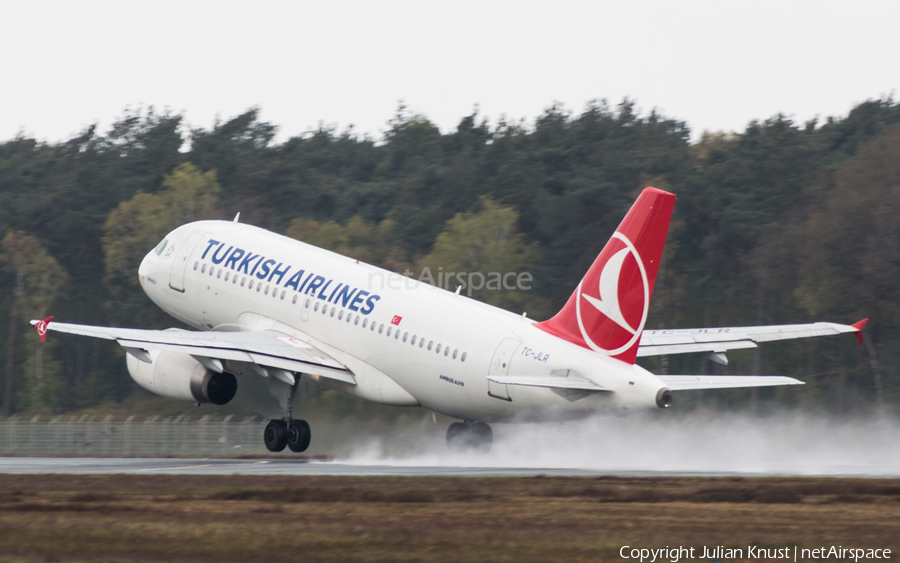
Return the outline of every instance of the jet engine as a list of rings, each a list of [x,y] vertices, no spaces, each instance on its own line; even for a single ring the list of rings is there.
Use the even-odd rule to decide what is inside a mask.
[[[208,369],[195,359],[187,354],[154,350],[149,353],[150,363],[141,360],[130,353],[126,356],[128,370],[133,379],[141,386],[149,391],[165,397],[199,403],[209,403],[217,405],[224,405],[233,399],[237,390],[237,381],[234,375],[227,373],[217,373]]]
[[[673,397],[672,393],[668,388],[662,388],[658,390],[656,397],[656,403],[658,407],[663,408],[667,408],[671,405],[673,401]]]

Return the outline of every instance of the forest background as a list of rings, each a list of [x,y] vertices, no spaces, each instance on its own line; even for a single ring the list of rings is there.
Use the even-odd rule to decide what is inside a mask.
[[[48,144],[22,135],[0,144],[0,315],[0,354],[2,414],[69,412],[125,402],[142,392],[126,373],[123,352],[112,342],[55,335],[42,346],[27,321],[53,315],[59,320],[88,324],[161,328],[178,325],[150,302],[137,285],[139,260],[172,228],[194,219],[233,218],[309,242],[394,271],[515,271],[533,274],[532,290],[478,290],[473,297],[543,321],[561,307],[642,188],[651,184],[679,196],[647,325],[652,328],[780,324],[824,320],[849,324],[869,316],[863,347],[848,337],[781,343],[729,354],[729,366],[714,364],[699,354],[658,358],[641,362],[656,373],[786,374],[804,379],[806,388],[687,394],[686,408],[748,408],[762,413],[784,407],[854,414],[900,405],[900,106],[889,97],[859,104],[846,116],[799,124],[782,115],[751,123],[740,133],[705,133],[692,143],[688,125],[653,112],[641,115],[633,101],[591,103],[579,114],[554,105],[533,121],[489,123],[476,113],[462,118],[456,130],[442,133],[424,116],[410,113],[401,105],[380,140],[325,126],[277,144],[275,125],[259,121],[257,108],[207,129],[187,129],[181,115],[149,109],[129,110],[104,134],[92,126],[68,141]],[[353,410],[358,403],[315,390],[314,396]]]

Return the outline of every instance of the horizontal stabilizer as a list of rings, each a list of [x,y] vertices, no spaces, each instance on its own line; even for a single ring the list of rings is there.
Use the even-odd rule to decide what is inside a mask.
[[[488,380],[499,384],[541,387],[556,389],[572,390],[595,391],[610,391],[580,376],[561,376],[553,375],[545,376],[515,375],[511,376],[507,375],[501,376],[487,376]]]
[[[657,378],[663,381],[671,391],[712,389],[744,388],[789,385],[803,385],[803,382],[793,378],[784,376],[762,375],[757,376],[737,375],[661,375]]]

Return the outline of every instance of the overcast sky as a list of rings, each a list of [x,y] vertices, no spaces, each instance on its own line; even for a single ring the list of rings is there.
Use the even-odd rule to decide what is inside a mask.
[[[189,126],[211,127],[216,118],[227,119],[257,105],[262,119],[279,126],[279,141],[324,124],[344,129],[352,124],[356,130],[379,139],[400,100],[447,132],[475,108],[494,125],[500,117],[530,122],[555,101],[578,114],[589,100],[605,98],[614,104],[631,97],[645,113],[655,108],[667,116],[687,121],[695,137],[704,130],[742,130],[749,121],[783,113],[801,122],[817,116],[844,116],[856,103],[894,93],[900,85],[900,4],[897,0],[834,2],[826,0],[680,1],[462,1],[176,2],[30,1],[4,2],[0,8],[0,142],[21,133],[51,142],[66,140],[94,122],[105,132],[125,108],[152,105],[183,114]]]

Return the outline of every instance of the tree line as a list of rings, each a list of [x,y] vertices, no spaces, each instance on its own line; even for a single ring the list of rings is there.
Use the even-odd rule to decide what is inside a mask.
[[[591,103],[579,114],[554,105],[532,122],[491,123],[476,114],[463,117],[454,131],[442,132],[425,117],[398,108],[381,140],[326,127],[275,143],[276,126],[260,120],[256,108],[206,129],[187,129],[180,115],[148,109],[126,112],[105,134],[92,126],[65,142],[48,143],[22,136],[0,144],[0,316],[9,321],[0,350],[3,370],[0,392],[5,412],[64,412],[127,397],[135,388],[125,373],[122,352],[108,341],[59,336],[42,345],[26,321],[50,315],[69,322],[162,328],[176,324],[148,301],[137,284],[136,266],[169,230],[182,223],[203,218],[230,219],[239,211],[243,220],[401,273],[518,271],[532,275],[531,290],[479,288],[471,296],[542,321],[561,307],[642,188],[649,185],[677,193],[678,200],[648,321],[649,328],[791,323],[824,320],[848,323],[870,316],[864,346],[834,339],[772,344],[755,351],[732,352],[727,368],[693,355],[650,359],[644,365],[659,373],[767,373],[803,376],[809,387],[803,394],[776,390],[723,392],[690,400],[747,405],[800,402],[807,407],[847,412],[900,402],[900,293],[900,104],[883,98],[859,104],[845,116],[800,124],[783,115],[752,122],[740,133],[706,133],[691,143],[689,125],[654,112],[640,114],[632,101]]]

